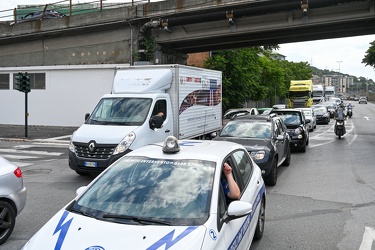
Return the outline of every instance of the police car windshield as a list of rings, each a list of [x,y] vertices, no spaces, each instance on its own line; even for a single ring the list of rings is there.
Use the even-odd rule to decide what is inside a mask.
[[[157,222],[164,222],[171,225],[203,225],[208,218],[214,175],[215,162],[204,161],[200,160],[174,160],[154,159],[142,157],[127,157],[118,161],[104,174],[93,183],[89,188],[75,203],[72,208],[76,211],[83,210],[88,211],[98,219],[133,224],[140,221]]]

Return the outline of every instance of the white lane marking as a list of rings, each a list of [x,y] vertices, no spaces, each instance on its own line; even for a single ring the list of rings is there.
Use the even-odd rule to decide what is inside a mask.
[[[329,139],[326,137],[322,137],[320,136],[334,133],[334,124],[331,125],[331,126],[322,132],[317,134],[315,134],[311,137],[310,135],[310,139],[316,140],[319,141],[326,141],[313,145],[309,145],[309,148],[312,148],[322,146],[334,142],[332,141],[336,141],[336,135],[334,139]],[[344,136],[346,137],[353,132],[355,128],[354,124],[350,119],[350,123],[348,119],[345,124],[346,129],[346,133]],[[357,136],[355,133],[352,138],[350,140],[347,145],[349,146],[356,140]]]
[[[34,164],[31,163],[23,162],[21,162],[9,161],[11,162],[11,163],[17,166],[22,168],[23,167],[29,166]]]
[[[350,146],[356,139],[358,135],[356,134],[355,134],[348,143],[348,146]]]
[[[11,159],[33,159],[38,158],[40,157],[34,156],[18,155],[2,155],[4,154],[0,155],[4,157],[4,158]]]
[[[359,248],[359,250],[371,250],[372,248],[372,244],[375,240],[375,229],[370,227],[365,227],[365,233],[364,231],[362,242]]]
[[[40,151],[21,151],[14,149],[0,149],[0,152],[8,153],[27,154],[38,155],[55,156],[59,156],[63,154],[63,153],[54,152]]]
[[[365,118],[363,119],[369,120],[369,117],[366,116],[362,118]]]
[[[57,142],[48,142],[47,144],[44,142],[35,142],[31,144],[36,145],[42,145],[47,146],[45,145],[52,146],[57,146],[61,147],[62,146],[66,148],[68,148],[69,144],[70,141],[66,141],[64,142],[61,141]]]

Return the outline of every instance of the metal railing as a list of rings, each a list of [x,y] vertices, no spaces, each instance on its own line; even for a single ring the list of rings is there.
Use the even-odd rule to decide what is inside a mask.
[[[71,0],[62,0],[55,2],[49,3],[45,5],[19,5],[18,8],[4,10],[0,10],[0,23],[3,22],[11,21],[16,23],[17,21],[22,19],[27,14],[39,11],[53,10],[59,12],[68,16],[101,11],[105,9],[117,8],[149,3],[153,2],[157,2],[157,0],[129,0],[126,2],[124,1],[120,3],[110,2],[112,0],[101,0],[87,1],[83,3],[79,3],[73,4]]]

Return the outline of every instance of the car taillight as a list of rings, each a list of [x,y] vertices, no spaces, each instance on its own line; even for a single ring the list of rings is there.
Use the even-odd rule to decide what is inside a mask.
[[[14,172],[15,176],[19,178],[22,178],[22,172],[20,168],[18,166],[17,168]]]

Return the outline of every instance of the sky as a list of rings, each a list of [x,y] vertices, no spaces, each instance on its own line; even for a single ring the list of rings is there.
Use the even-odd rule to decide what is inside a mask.
[[[375,41],[375,35],[369,35],[365,36],[331,39],[285,44],[279,44],[280,48],[277,52],[287,57],[286,60],[296,62],[307,62],[311,65],[317,68],[331,70],[359,77],[364,77],[375,80],[375,71],[373,67],[361,63],[367,51],[370,46],[370,42]],[[18,5],[27,5],[53,3],[60,2],[64,4],[68,4],[70,0],[0,0],[0,16],[5,16],[4,10],[10,10],[14,8]],[[72,0],[73,4],[88,2],[94,2],[99,0]],[[131,2],[131,0],[108,0],[102,2]],[[151,0],[152,2],[161,0]]]

